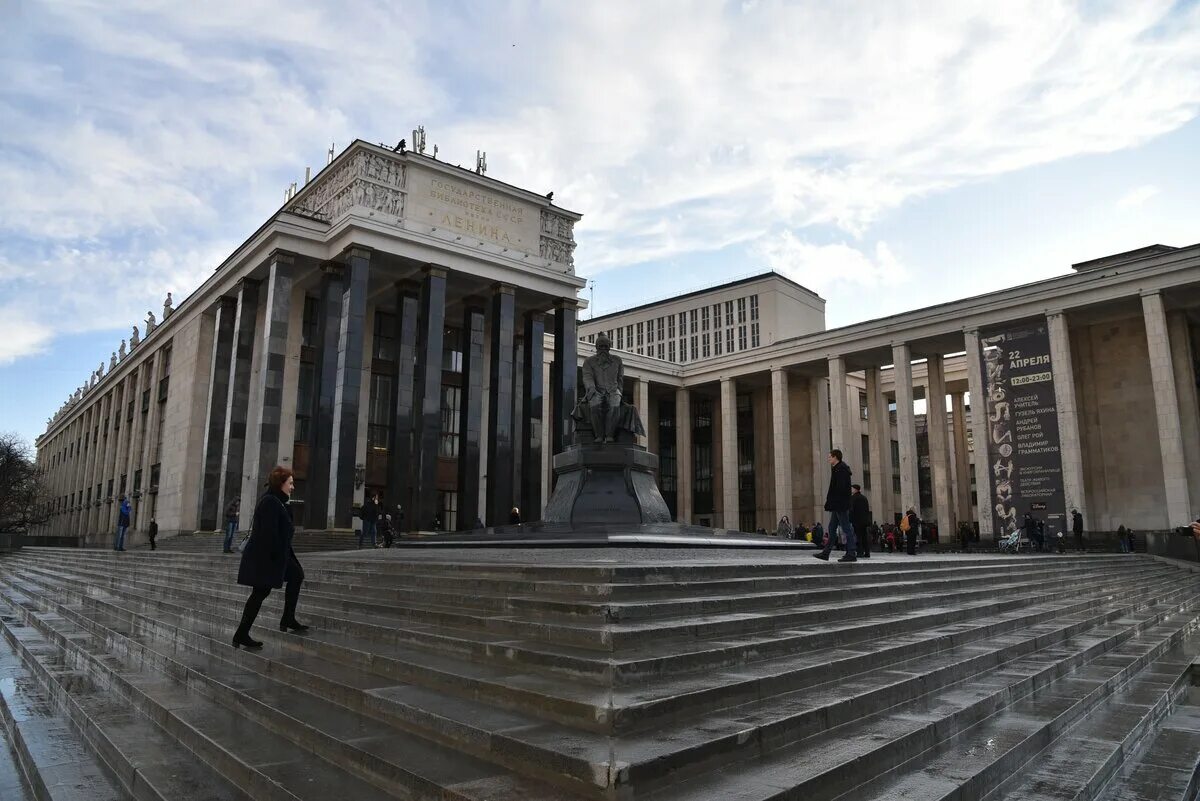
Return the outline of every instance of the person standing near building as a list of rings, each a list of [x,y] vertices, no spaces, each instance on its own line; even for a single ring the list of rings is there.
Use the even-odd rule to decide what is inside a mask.
[[[1076,542],[1076,550],[1081,553],[1084,552],[1084,523],[1082,514],[1076,509],[1072,509],[1072,529]]]
[[[780,519],[777,525],[776,535],[780,538],[789,540],[792,539],[793,531],[790,521],[787,515],[783,515]]]
[[[906,551],[908,555],[916,555],[917,551],[917,543],[920,521],[914,509],[910,507],[902,518],[900,526],[906,541]]]
[[[391,515],[385,511],[381,511],[377,524],[379,532],[384,540],[383,548],[391,548],[393,544],[392,521]],[[381,502],[381,508],[385,508]]]
[[[371,548],[376,548],[376,529],[379,512],[378,499],[377,493],[369,492],[360,512],[360,517],[362,522],[357,547],[362,548],[365,540],[369,539]]]
[[[126,496],[122,494],[119,498],[119,505],[116,537],[114,545],[114,550],[119,551],[125,551],[125,537],[131,522],[132,508]]]
[[[854,529],[850,521],[850,514],[852,494],[852,471],[843,460],[842,450],[834,449],[829,452],[829,463],[831,467],[830,482],[824,509],[830,513],[829,532],[829,539],[822,552],[813,556],[827,561],[836,540],[836,535],[840,532],[845,538],[845,554],[837,561],[842,562],[857,562],[857,549]]]
[[[1031,545],[1035,546],[1038,552],[1044,551],[1044,541],[1039,532],[1038,523],[1031,510],[1024,515],[1023,526],[1024,532]]]
[[[223,545],[223,553],[233,553],[233,541],[237,531],[238,527],[240,512],[240,498],[234,498],[229,504],[226,509],[224,522],[225,534]]]
[[[294,485],[293,472],[279,465],[270,472],[267,489],[254,510],[250,537],[242,554],[237,581],[240,585],[250,586],[252,591],[245,605],[241,620],[232,640],[234,647],[261,648],[263,643],[250,638],[250,632],[263,602],[272,590],[286,585],[284,609],[279,625],[280,631],[304,632],[309,628],[298,622],[295,613],[304,572],[292,548],[294,529],[289,502]]]
[[[158,526],[155,519],[152,518],[149,523],[148,530],[148,536],[150,547],[152,551],[156,550],[156,540],[158,532]]]
[[[869,530],[872,522],[871,512],[868,499],[861,491],[861,486],[857,484],[851,484],[852,491],[850,513],[850,521],[856,535],[857,547],[856,556],[863,558],[870,558],[870,547],[871,535]]]

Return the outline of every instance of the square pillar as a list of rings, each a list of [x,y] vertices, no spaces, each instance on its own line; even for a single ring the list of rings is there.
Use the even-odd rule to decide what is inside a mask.
[[[352,247],[345,255],[337,341],[337,353],[334,379],[332,433],[330,448],[332,463],[329,479],[328,503],[325,520],[328,528],[349,528],[352,524],[352,507],[354,499],[359,416],[364,378],[363,360],[366,319],[366,299],[370,258],[370,250]]]
[[[414,451],[412,457],[415,468],[415,486],[409,528],[416,531],[431,528],[434,517],[439,514],[436,483],[441,425],[441,381],[447,274],[445,269],[431,265],[426,267],[419,298],[414,405]]]
[[[793,500],[793,484],[790,413],[789,404],[788,374],[783,368],[771,367],[771,378],[772,450],[773,454],[775,506],[775,517],[776,521],[787,515],[794,525],[792,506]]]
[[[829,378],[830,420],[832,447],[843,451],[846,463],[853,468],[861,468],[858,463],[861,453],[861,446],[855,443],[850,423],[851,413],[847,388],[845,361],[842,357],[830,357],[828,361]]]
[[[971,500],[970,496],[971,478],[970,454],[966,426],[965,397],[961,391],[951,394],[953,427],[952,436],[954,461],[954,501],[957,519],[961,521],[971,521]]]
[[[559,299],[555,305],[554,371],[552,377],[552,392],[551,405],[552,421],[551,444],[553,455],[560,453],[573,442],[574,425],[571,415],[577,401],[577,382],[578,366],[577,347],[576,302],[570,299]]]
[[[899,446],[901,485],[901,500],[902,512],[913,508],[920,516],[920,501],[918,471],[918,461],[910,348],[907,343],[893,345],[894,377],[897,405],[897,423]]]
[[[1047,328],[1050,345],[1051,367],[1059,435],[1059,444],[1065,505],[1064,526],[1069,530],[1072,509],[1079,509],[1085,521],[1089,520],[1085,492],[1080,415],[1076,395],[1075,377],[1068,325],[1065,315],[1061,313],[1047,314]],[[983,461],[988,462],[986,446],[981,452]],[[981,412],[985,407],[981,404],[977,407]]]
[[[395,380],[391,409],[393,436],[388,462],[387,490],[384,498],[395,514],[397,505],[404,514],[403,522],[394,514],[397,525],[402,525],[402,530],[412,531],[417,529],[412,513],[414,480],[413,461],[414,399],[415,393],[416,354],[419,308],[419,300],[414,287],[404,284],[397,284],[396,311],[393,335],[396,343]],[[476,498],[472,503],[468,523],[472,523],[478,514]],[[466,361],[471,356],[464,347],[464,382],[469,374]],[[472,366],[482,376],[482,356]],[[475,312],[479,315],[480,337],[482,337],[482,309],[476,308]],[[478,412],[476,418],[476,448],[478,448]],[[477,391],[473,397],[477,405],[480,395]],[[470,387],[464,385],[464,393],[469,393]],[[474,484],[478,488],[478,473]]]
[[[488,424],[487,517],[485,521],[489,526],[507,524],[514,496],[513,458],[514,364],[515,291],[511,286],[499,285],[491,300],[489,334],[490,339]]]
[[[992,507],[991,468],[988,448],[989,434],[985,400],[987,395],[985,388],[981,346],[978,330],[971,329],[964,332],[965,355],[968,377],[968,384],[971,401],[970,423],[974,448],[974,468],[977,496],[977,520],[979,527],[980,544],[986,548],[995,542],[994,516]],[[1062,412],[1062,398],[1056,381],[1056,389],[1060,431],[1060,438],[1072,429],[1064,427]],[[1057,365],[1054,354],[1054,324],[1050,325],[1052,364]],[[1068,493],[1067,504],[1078,503],[1080,511],[1083,512],[1081,495],[1074,501]],[[1053,372],[1056,377],[1060,371],[1056,366]],[[1068,362],[1066,374],[1071,375]],[[1064,477],[1066,472],[1066,465],[1064,461]],[[1073,383],[1071,390],[1073,399]]]
[[[480,486],[485,320],[484,310],[478,301],[468,301],[464,307],[462,330],[462,379],[459,414],[458,487],[458,530],[471,530],[476,520],[482,518],[479,507],[479,490]]]
[[[1142,294],[1142,302],[1159,440],[1164,483],[1166,522],[1168,527],[1183,526],[1193,520],[1182,441],[1183,431],[1180,415],[1179,395],[1172,362],[1169,332],[1164,303],[1160,292]]]
[[[293,278],[293,256],[276,250],[272,255],[266,282],[266,310],[263,329],[259,337],[262,347],[258,380],[259,384],[258,401],[261,405],[256,442],[257,454],[256,458],[257,472],[253,479],[260,485],[264,485],[271,470],[281,463],[280,427],[282,422],[284,373],[287,360],[288,334]]]
[[[1189,498],[1194,503],[1200,499],[1200,404],[1197,394],[1194,353],[1186,312],[1179,310],[1167,314],[1172,361],[1179,400],[1179,409],[1183,447],[1186,463],[1186,474],[1189,480]]]
[[[690,404],[690,390],[682,386],[676,390],[675,398],[676,408],[676,444],[677,502],[677,522],[691,525],[693,517],[693,465],[692,424]]]
[[[223,509],[218,507],[222,452],[226,431],[226,416],[230,383],[231,356],[234,338],[234,326],[237,304],[234,298],[223,297],[213,304],[212,312],[215,318],[210,370],[211,377],[207,402],[202,466],[203,470],[199,507],[199,526],[201,530],[216,530],[223,521]],[[134,394],[127,388],[119,414],[125,415],[125,405]],[[132,430],[133,423],[125,423]],[[126,436],[132,436],[131,430]]]
[[[832,449],[830,425],[830,390],[828,380],[820,378],[811,378],[809,388],[811,440],[813,447],[811,455],[812,460],[813,504],[812,513],[814,521],[822,521],[825,515],[824,506],[829,480],[828,452]]]
[[[306,525],[316,528],[328,526],[330,515],[330,490],[335,454],[333,450],[336,385],[338,380],[338,356],[345,272],[343,264],[332,262],[322,266],[317,339],[316,382],[312,429],[313,433],[310,463],[304,500]]]
[[[529,312],[524,315],[522,344],[523,350],[523,376],[521,417],[526,425],[520,444],[522,470],[520,474],[522,509],[524,520],[541,520],[543,510],[542,477],[544,426],[544,351],[545,317],[541,312]]]
[[[891,522],[895,511],[892,474],[889,419],[886,398],[882,391],[881,370],[878,366],[867,368],[865,372],[866,391],[868,408],[868,444],[871,468],[871,485],[868,493],[874,519],[881,522]]]
[[[949,436],[946,411],[946,395],[943,358],[939,353],[927,357],[926,423],[928,431],[934,515],[941,534],[948,538],[953,537],[957,526],[956,511],[952,496],[949,451]]]
[[[237,286],[233,341],[230,357],[230,377],[225,416],[227,422],[221,460],[222,479],[217,508],[221,513],[233,499],[240,497],[242,489],[245,447],[251,376],[251,365],[254,343],[259,291],[259,282],[243,278]],[[143,472],[143,491],[149,486],[149,463],[146,457],[153,435],[148,420],[153,417],[156,404],[158,353],[152,357],[155,365],[149,388],[151,394],[149,415],[146,428],[142,433],[143,450],[140,468]],[[244,506],[250,507],[256,499],[242,499]],[[136,414],[141,415],[139,392]]]
[[[722,506],[722,516],[724,527],[730,530],[740,530],[739,517],[739,489],[738,485],[739,471],[737,447],[738,426],[737,422],[736,383],[734,379],[724,378],[720,384],[720,404],[722,424],[721,460],[723,501]]]

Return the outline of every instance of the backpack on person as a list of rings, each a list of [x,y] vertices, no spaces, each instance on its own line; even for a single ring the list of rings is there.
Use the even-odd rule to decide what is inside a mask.
[[[911,527],[908,515],[903,515],[900,524],[900,530],[905,533],[909,531]]]

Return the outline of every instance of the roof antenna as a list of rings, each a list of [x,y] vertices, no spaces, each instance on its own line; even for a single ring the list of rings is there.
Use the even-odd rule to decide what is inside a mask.
[[[486,174],[487,168],[486,152],[477,150],[476,164],[475,171],[477,174],[482,176]]]
[[[327,165],[332,163],[334,159],[335,149],[335,143],[331,141],[331,145],[327,151]]]
[[[422,125],[412,131],[412,143],[414,151],[423,155],[426,147],[426,132]]]

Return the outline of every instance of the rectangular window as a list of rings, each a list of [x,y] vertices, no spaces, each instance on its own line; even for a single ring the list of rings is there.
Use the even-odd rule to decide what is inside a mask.
[[[107,488],[106,497],[109,498],[113,498],[113,491],[115,483],[115,479],[109,479],[107,483],[106,490]]]
[[[614,347],[619,350],[624,350],[624,328],[619,326],[616,330],[616,339]]]
[[[712,444],[713,436],[712,403],[709,398],[693,396],[693,445],[691,457],[693,469],[693,501],[695,514],[710,514],[714,511],[713,500],[713,479],[712,468],[713,448]],[[680,458],[686,458],[687,454],[682,454]]]
[[[442,385],[441,390],[441,432],[439,442],[439,456],[451,458],[457,458],[459,453],[461,388],[456,386]]]
[[[151,465],[150,484],[150,489],[155,491],[159,487],[159,483],[161,467],[161,463],[156,463]]]
[[[655,339],[655,325],[653,319],[646,324],[646,343],[649,345],[654,343]]]
[[[158,392],[158,397],[157,399],[160,404],[166,402],[168,396],[170,376],[166,375],[159,381]]]
[[[169,345],[163,349],[161,368],[162,375],[170,375],[173,347]]]
[[[659,341],[663,340],[664,336],[664,317],[659,317],[657,321],[657,337]],[[673,337],[673,330],[672,335]]]
[[[678,314],[679,322],[679,334],[681,338],[687,335],[687,312],[681,312]]]
[[[458,529],[457,510],[458,493],[455,491],[444,491],[438,491],[438,505],[441,530],[448,531],[453,531]]]
[[[861,420],[868,420],[868,407],[866,394],[862,392],[858,393],[860,417]]]
[[[713,344],[715,356],[722,356],[722,351],[723,339],[720,331],[718,330],[714,336]]]
[[[301,341],[302,347],[316,347],[319,329],[319,302],[318,298],[306,295],[304,299],[304,304],[301,334]]]
[[[657,345],[657,359],[664,359],[664,343],[660,341]]]
[[[706,332],[702,334],[702,358],[710,358],[710,334]]]
[[[759,324],[756,322],[751,324],[751,347],[758,347],[760,343]]]
[[[643,331],[643,323],[639,321],[636,325],[636,346],[640,348],[644,345]]]
[[[735,351],[734,344],[734,329],[730,327],[725,330],[726,342],[726,353],[732,353]]]
[[[709,330],[710,318],[710,308],[706,305],[702,310],[701,331],[705,332]]]
[[[746,321],[746,298],[739,298],[737,301],[737,322],[743,325]]]
[[[142,471],[143,470],[139,469],[134,472],[133,489],[134,492],[139,492],[141,488],[142,484]]]
[[[721,308],[721,303],[716,303],[712,305],[712,310],[713,324],[714,328],[720,328],[722,323]]]
[[[393,361],[397,358],[396,353],[396,341],[394,337],[396,315],[378,311],[374,314],[372,346],[372,355],[374,359]]]
[[[690,339],[690,357],[693,361],[699,358],[698,349],[698,338],[694,334]]]
[[[738,325],[738,346],[739,350],[745,350],[747,347],[747,329],[745,325]]]
[[[462,330],[457,328],[449,328],[444,330],[442,370],[461,374],[463,358]]]
[[[733,308],[733,301],[725,301],[725,324],[727,327],[734,325]]]
[[[672,362],[676,362],[676,341],[673,339],[668,342],[668,361]]]
[[[315,365],[310,362],[301,362],[299,366],[296,414],[295,421],[294,442],[308,442],[311,432],[311,416],[314,402],[315,380]]]
[[[750,296],[750,317],[751,321],[757,321],[759,318],[759,307],[758,303],[759,299],[757,294]]]
[[[689,314],[690,324],[690,334],[697,334],[698,314],[696,309],[692,309]]]
[[[123,474],[120,476],[119,487],[119,494],[124,495],[127,489],[127,474]]]
[[[667,319],[668,319],[668,335],[669,339],[674,340],[676,336],[676,328],[675,319],[674,315],[669,315]]]

